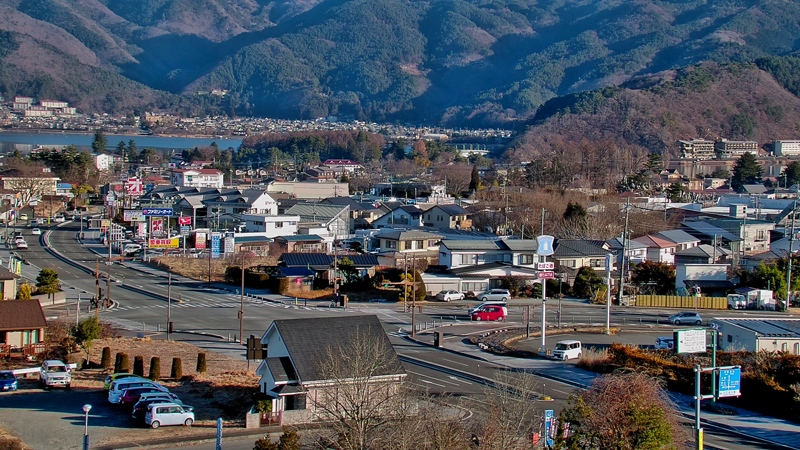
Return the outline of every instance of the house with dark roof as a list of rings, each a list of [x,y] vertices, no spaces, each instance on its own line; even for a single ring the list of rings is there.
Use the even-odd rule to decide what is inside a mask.
[[[284,267],[295,268],[307,268],[316,271],[318,277],[332,280],[334,259],[336,258],[340,261],[345,258],[349,259],[358,271],[358,275],[363,278],[366,274],[373,278],[379,265],[378,259],[375,255],[369,254],[343,254],[333,255],[322,253],[284,253],[279,258],[279,265]]]
[[[45,332],[47,322],[38,300],[9,300],[0,302],[0,346],[12,346],[16,348],[20,348],[28,344],[44,343]]]
[[[615,259],[617,264],[621,264],[623,262],[622,255],[623,246],[625,250],[625,259],[626,263],[639,263],[647,260],[647,245],[631,240],[624,242],[622,238],[613,238],[605,242],[609,250],[616,255]]]
[[[399,256],[438,257],[439,242],[442,236],[437,234],[414,230],[400,230],[376,234],[373,241],[378,243],[377,251],[383,254],[393,254]]]
[[[726,263],[730,256],[730,251],[719,246],[715,247],[704,244],[691,247],[684,250],[680,250],[675,253],[675,265],[690,264],[711,264]]]
[[[451,273],[460,279],[458,290],[465,293],[472,292],[476,294],[492,288],[500,288],[504,287],[504,279],[507,277],[513,277],[520,280],[529,285],[539,283],[538,272],[536,268],[518,266],[505,262],[493,262],[479,265],[458,267],[457,269],[452,269]],[[435,295],[436,291],[431,294]]]
[[[237,215],[243,214],[250,215],[276,215],[278,211],[277,202],[263,189],[252,189],[248,190],[241,190],[234,193],[228,193],[202,200],[212,215],[220,214]]]
[[[384,389],[396,389],[406,376],[405,372],[379,320],[373,315],[347,315],[347,316],[276,320],[271,324],[260,340],[267,354],[255,373],[261,376],[259,383],[260,391],[271,398],[273,414],[279,415],[281,425],[304,423],[325,419],[326,402],[337,399],[339,395],[344,395],[358,383],[367,383],[367,388]],[[338,353],[371,352],[357,355],[363,358],[370,358],[379,364],[371,364],[371,369],[363,369],[344,358],[337,358]]]
[[[554,243],[554,253],[551,257],[555,264],[557,270],[570,276],[574,275],[582,267],[590,267],[597,271],[604,271],[606,254],[610,253],[607,243],[582,240],[560,239]]]
[[[21,277],[4,268],[0,267],[0,297],[4,300],[12,300],[16,298],[17,290],[17,284],[16,280]]]
[[[415,205],[401,205],[392,209],[374,221],[372,225],[376,228],[390,227],[394,225],[400,225],[423,226],[423,210]]]
[[[446,239],[441,241],[439,248],[439,264],[452,269],[498,262],[506,263],[523,267],[535,268],[540,259],[536,253],[538,246],[535,240],[510,239],[498,240],[474,240]]]
[[[450,204],[446,205],[436,205],[425,211],[423,215],[423,222],[424,226],[440,228],[461,229],[470,229],[472,225],[471,215],[467,210],[460,206],[455,204]]]
[[[273,254],[296,253],[327,253],[329,250],[329,245],[322,237],[315,235],[293,235],[291,236],[280,236],[275,238],[271,247]]]

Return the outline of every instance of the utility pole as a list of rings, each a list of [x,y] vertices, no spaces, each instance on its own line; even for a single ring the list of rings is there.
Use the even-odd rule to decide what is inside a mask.
[[[785,302],[786,300],[786,307],[790,306],[791,282],[792,262],[794,238],[795,238],[795,222],[797,203],[797,196],[800,191],[800,185],[797,191],[795,197],[793,204],[791,228],[790,233],[790,237],[789,241],[790,243],[788,255],[787,272],[786,295]]]
[[[100,301],[99,294],[99,258],[96,258],[96,269],[95,273],[96,277],[96,282],[95,305],[95,318],[97,321],[98,317],[99,305]]]
[[[167,321],[167,341],[171,340],[171,337],[170,337],[172,325],[171,318],[171,270],[168,274],[168,302]]]
[[[622,302],[624,287],[624,283],[625,265],[627,246],[628,229],[629,219],[629,215],[630,197],[626,198],[625,217],[625,222],[623,234],[622,239],[622,250],[620,268],[619,288],[618,295],[618,301],[621,306]]]
[[[239,335],[241,344],[244,344],[243,336],[244,306],[244,295],[245,281],[244,283],[245,275],[244,252],[241,252],[241,284],[240,307],[239,314],[240,326]]]
[[[544,235],[544,228],[545,214],[547,211],[543,206],[541,214],[541,228],[540,235]]]

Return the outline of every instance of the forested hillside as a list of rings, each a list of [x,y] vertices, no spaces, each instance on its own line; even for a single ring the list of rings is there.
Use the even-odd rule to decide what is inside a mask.
[[[454,126],[509,126],[532,119],[538,107],[553,97],[622,84],[640,76],[708,61],[725,64],[793,54],[800,44],[800,3],[771,0],[574,0],[146,0],[0,0],[0,27],[14,43],[13,50],[0,52],[0,93],[7,97],[19,94],[62,98],[84,109],[122,112],[135,106],[171,109],[181,112],[212,112],[292,118],[309,118],[332,115],[378,121],[406,121]],[[203,94],[215,89],[228,90],[224,99]]]
[[[563,149],[600,145],[639,148],[638,155],[656,151],[667,157],[679,157],[677,143],[679,139],[703,138],[710,139],[754,140],[763,146],[776,139],[799,139],[800,99],[795,95],[798,85],[795,67],[800,67],[800,58],[786,57],[761,59],[754,63],[717,64],[707,63],[635,78],[618,87],[609,87],[551,99],[541,107],[528,127],[505,157],[513,162],[535,158],[564,158]]]

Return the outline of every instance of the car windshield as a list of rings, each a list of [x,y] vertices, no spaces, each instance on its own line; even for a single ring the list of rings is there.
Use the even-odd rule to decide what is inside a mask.
[[[560,343],[558,343],[555,348],[555,350],[566,350],[569,348],[568,345]]]
[[[13,374],[11,373],[7,372],[5,373],[0,373],[0,380],[12,380],[15,378]]]
[[[52,366],[48,367],[48,372],[66,372],[66,367],[64,366]]]

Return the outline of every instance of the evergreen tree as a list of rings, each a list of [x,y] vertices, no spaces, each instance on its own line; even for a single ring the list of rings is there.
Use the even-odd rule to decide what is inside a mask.
[[[126,156],[128,161],[132,161],[138,155],[138,151],[137,146],[134,140],[130,139],[128,144]]]
[[[469,188],[470,191],[477,191],[481,186],[481,182],[480,177],[478,171],[477,164],[473,165],[473,166]]]
[[[107,139],[104,134],[101,130],[97,130],[94,136],[92,144],[92,148],[95,153],[105,153],[108,143]]]
[[[115,154],[122,156],[126,155],[126,147],[125,142],[121,140],[118,144],[115,151]]]
[[[749,152],[745,152],[736,163],[733,170],[732,184],[732,188],[738,192],[743,191],[743,185],[760,183],[763,169],[759,164],[755,156]]]
[[[793,161],[784,169],[781,175],[785,187],[788,187],[800,182],[800,162],[796,161]]]

